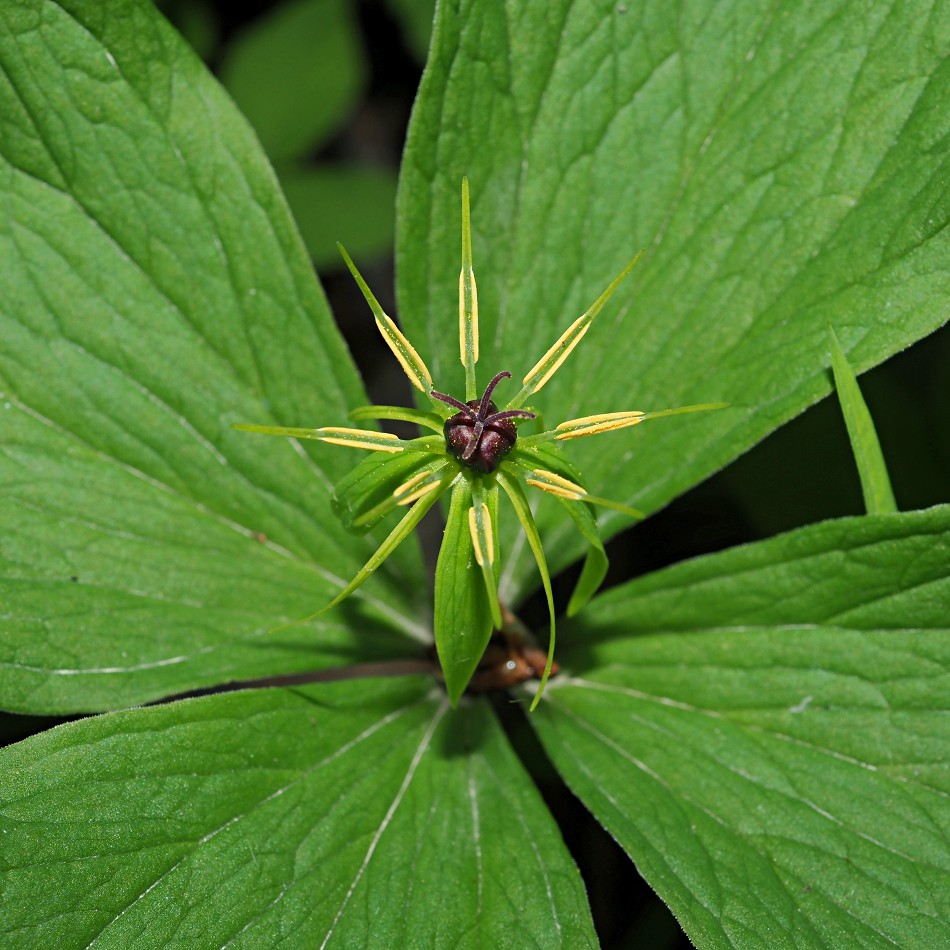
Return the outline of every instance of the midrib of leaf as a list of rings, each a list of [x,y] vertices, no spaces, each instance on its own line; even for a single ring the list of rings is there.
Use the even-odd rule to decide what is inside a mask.
[[[374,834],[367,849],[366,854],[347,891],[321,945],[320,950],[325,948],[332,938],[337,925],[362,878],[372,858],[380,839],[387,829],[414,777],[423,756],[429,748],[435,730],[450,708],[447,700],[443,696],[411,759],[402,782]]]
[[[429,701],[428,697],[421,696],[406,704],[395,708],[372,724],[357,736],[342,745],[328,756],[297,774],[289,781],[273,790],[239,814],[233,815],[199,839],[187,842],[185,851],[177,860],[160,874],[135,900],[120,911],[87,946],[91,947],[117,921],[180,867],[193,858],[196,851],[223,831],[231,828],[283,795],[296,786],[313,778],[321,769],[357,748],[359,744],[422,704]],[[387,823],[395,809],[434,730],[431,723],[412,762],[405,782],[381,827]],[[445,702],[442,707],[433,718],[434,723],[441,718],[448,706]],[[347,901],[365,867],[361,867],[347,897]],[[257,921],[252,918],[243,930],[250,928]],[[375,846],[377,836],[367,856],[368,861]],[[278,901],[287,893],[286,889],[279,894]],[[336,919],[338,919],[346,904],[345,900]],[[292,881],[287,887],[294,886]]]

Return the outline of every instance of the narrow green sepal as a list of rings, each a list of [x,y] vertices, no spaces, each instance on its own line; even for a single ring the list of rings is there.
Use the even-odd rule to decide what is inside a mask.
[[[436,646],[450,702],[456,706],[483,655],[494,625],[486,587],[476,561],[469,525],[469,513],[473,504],[470,480],[461,476],[453,485],[444,534],[436,569],[434,627]]]
[[[604,546],[599,534],[596,520],[590,507],[585,502],[573,502],[561,499],[556,499],[565,509],[588,544],[586,555],[580,576],[572,592],[566,611],[567,617],[573,617],[582,610],[599,589],[607,573],[609,562]]]
[[[443,418],[435,413],[406,407],[396,406],[368,405],[352,410],[348,415],[350,421],[385,420],[402,421],[412,423],[442,434],[444,422]]]
[[[854,373],[832,327],[828,328],[835,384],[847,429],[861,484],[865,506],[868,514],[894,513],[898,510],[878,437],[869,411]]]
[[[405,538],[409,536],[428,511],[449,486],[455,474],[451,472],[446,474],[439,488],[419,500],[415,504],[400,521],[353,579],[330,603],[306,619],[311,619],[327,612],[339,604],[356,590],[374,573]]]
[[[547,661],[536,693],[528,711],[533,711],[540,700],[551,672],[556,641],[556,629],[554,605],[550,577],[537,527],[519,477],[511,471],[506,471],[504,462],[496,474],[497,481],[505,491],[515,511],[524,531],[538,567],[548,606],[550,624],[549,641],[547,649]]]
[[[591,506],[592,500],[588,495],[582,500],[571,500],[554,496],[556,501],[563,506],[588,545],[582,570],[569,601],[566,612],[569,617],[575,616],[589,601],[600,587],[609,567],[609,561],[599,533],[595,516]],[[583,480],[578,470],[564,458],[556,446],[546,444],[527,451],[515,450],[507,462],[516,465],[522,472],[529,471],[532,462],[573,482],[579,483]],[[618,503],[611,502],[605,506],[636,516],[643,516],[638,512]],[[592,502],[602,504],[606,500],[597,498]]]

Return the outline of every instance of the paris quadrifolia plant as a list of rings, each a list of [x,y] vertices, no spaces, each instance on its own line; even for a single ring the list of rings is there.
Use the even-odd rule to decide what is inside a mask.
[[[526,493],[527,485],[547,493],[563,505],[589,546],[584,566],[567,608],[568,616],[577,613],[598,589],[607,571],[607,559],[592,509],[602,505],[638,519],[643,514],[620,503],[589,493],[573,466],[561,455],[561,442],[632,427],[648,419],[722,407],[713,403],[652,412],[625,410],[585,416],[543,429],[540,410],[531,401],[554,377],[638,259],[636,255],[583,315],[573,322],[523,377],[521,388],[501,410],[494,400],[497,386],[512,375],[507,369],[495,374],[480,394],[475,375],[479,354],[478,303],[472,256],[468,181],[462,179],[462,264],[459,283],[459,347],[465,374],[465,402],[435,389],[429,371],[412,344],[383,310],[342,245],[340,251],[374,315],[377,326],[413,386],[431,400],[431,410],[377,405],[366,406],[350,412],[350,421],[397,420],[415,424],[434,433],[409,440],[376,430],[331,426],[312,429],[258,425],[237,425],[243,431],[306,439],[371,451],[335,488],[334,507],[345,526],[357,532],[367,531],[396,508],[408,509],[363,568],[332,601],[305,621],[337,606],[369,578],[446,492],[450,492],[446,525],[435,576],[434,637],[450,701],[456,703],[469,684],[493,631],[503,628],[503,613],[498,594],[500,558],[497,527],[500,493],[506,495],[522,527],[538,567],[551,618],[547,656],[531,709],[535,708],[552,669],[555,640],[555,616],[550,576],[538,530]]]

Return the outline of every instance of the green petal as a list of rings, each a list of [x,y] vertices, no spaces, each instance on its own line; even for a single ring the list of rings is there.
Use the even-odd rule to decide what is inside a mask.
[[[642,517],[642,513],[616,502],[585,494],[581,500],[573,500],[553,494],[557,501],[563,506],[588,544],[584,565],[567,607],[567,616],[574,616],[583,608],[599,588],[606,574],[609,564],[591,505],[596,504],[619,510],[634,517]],[[557,447],[553,445],[540,445],[527,450],[516,449],[505,463],[515,465],[523,472],[530,472],[540,464],[545,469],[581,486],[581,475],[575,467],[565,459]]]

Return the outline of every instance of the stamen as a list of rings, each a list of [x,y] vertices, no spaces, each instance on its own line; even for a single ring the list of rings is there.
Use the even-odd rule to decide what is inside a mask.
[[[611,431],[635,425],[641,422],[644,417],[644,413],[639,411],[626,411],[593,415],[567,421],[556,426],[555,440],[564,440]]]
[[[377,327],[413,386],[423,392],[432,386],[431,374],[419,355],[393,321],[383,310],[342,245],[338,243],[337,246],[347,266],[359,287],[374,316]]]
[[[477,563],[481,567],[487,565],[491,566],[494,561],[494,554],[492,528],[490,515],[486,507],[482,506],[481,512],[487,550],[483,550],[480,540],[475,506],[469,509],[469,524],[473,547]]]
[[[438,488],[444,474],[444,466],[435,470],[419,472],[394,490],[393,495],[397,500],[395,504],[406,506]]]
[[[580,500],[589,493],[583,487],[555,473],[539,469],[535,469],[531,472],[537,477],[524,479],[527,484],[568,500]]]
[[[326,443],[383,452],[396,453],[403,451],[403,447],[395,434],[383,432],[377,433],[364,430],[338,427],[325,427],[314,430],[315,438]]]

